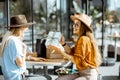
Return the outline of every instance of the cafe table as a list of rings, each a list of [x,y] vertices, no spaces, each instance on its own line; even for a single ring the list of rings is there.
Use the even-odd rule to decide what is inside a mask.
[[[114,56],[116,61],[117,57],[117,39],[120,38],[120,37],[119,33],[118,35],[112,34],[114,35],[108,35],[108,37],[113,38],[114,38],[114,40],[115,44],[114,42],[115,48],[115,55]]]
[[[49,76],[48,71],[48,66],[64,66],[65,65],[66,66],[69,65],[70,61],[69,61],[65,59],[46,59],[46,61],[39,62],[37,61],[26,61],[26,66],[29,66],[27,65],[32,66],[43,66],[44,74],[43,76],[46,78],[48,79],[46,80],[52,80],[52,78],[53,77]],[[66,65],[66,64],[67,64],[68,65]],[[34,72],[34,69],[33,70]]]

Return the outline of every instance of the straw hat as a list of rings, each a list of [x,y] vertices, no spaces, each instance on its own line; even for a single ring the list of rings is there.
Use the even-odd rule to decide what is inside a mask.
[[[93,31],[91,27],[91,22],[92,22],[91,18],[87,15],[83,13],[79,14],[75,14],[71,16],[70,17],[72,21],[77,20],[75,19],[79,20],[84,23],[91,32]]]
[[[14,15],[16,16],[12,16],[10,19],[10,27],[19,27],[24,26],[28,27],[30,25],[35,24],[31,22],[28,23],[26,18],[25,15]],[[6,26],[6,28],[7,28],[7,27]]]

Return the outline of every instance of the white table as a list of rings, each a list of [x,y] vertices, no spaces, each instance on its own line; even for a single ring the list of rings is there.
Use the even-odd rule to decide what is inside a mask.
[[[117,44],[117,39],[120,38],[120,35],[109,35],[108,37],[116,39],[114,40],[115,42],[115,54],[114,56],[116,61],[117,57],[117,47],[116,42]]]
[[[26,61],[26,67],[27,65],[32,66],[43,66],[44,71],[44,75],[42,76],[44,76],[48,79],[46,80],[52,80],[52,78],[48,75],[48,71],[47,67],[50,66],[63,66],[71,62],[67,61],[69,60],[61,59],[46,59],[46,61],[42,62],[30,61]]]

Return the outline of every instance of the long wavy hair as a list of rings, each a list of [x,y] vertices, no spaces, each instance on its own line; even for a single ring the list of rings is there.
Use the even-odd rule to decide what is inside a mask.
[[[90,39],[93,49],[94,57],[95,55],[94,59],[96,63],[96,66],[99,66],[102,62],[101,54],[98,48],[98,46],[94,37],[93,33],[89,30],[85,24],[81,22],[80,31],[79,37],[83,36],[84,35],[88,37]]]
[[[24,27],[20,27],[14,28],[15,27],[11,28],[10,27],[10,31],[12,32],[12,35],[18,37],[22,40],[23,40],[24,34],[23,30],[27,27],[22,26]]]
[[[23,26],[24,27],[11,28],[10,29],[10,30],[6,32],[6,33],[3,37],[2,42],[0,46],[0,57],[2,57],[4,48],[4,46],[6,42],[10,36],[14,36],[18,37],[22,42],[24,35],[23,29],[24,31],[25,27]]]

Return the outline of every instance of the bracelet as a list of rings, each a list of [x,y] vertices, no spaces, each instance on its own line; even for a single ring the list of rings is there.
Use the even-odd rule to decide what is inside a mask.
[[[65,43],[61,46],[65,46],[67,44]]]

